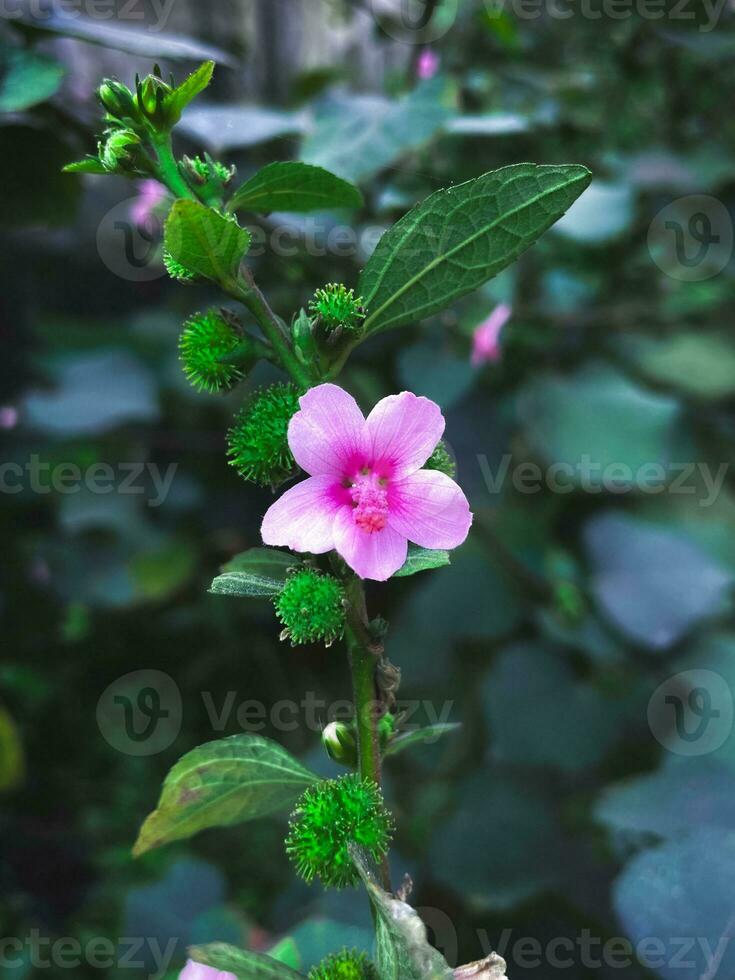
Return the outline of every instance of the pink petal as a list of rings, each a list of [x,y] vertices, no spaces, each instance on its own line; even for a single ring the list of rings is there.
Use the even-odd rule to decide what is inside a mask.
[[[262,539],[266,545],[286,547],[298,552],[324,553],[334,548],[333,525],[336,513],[349,499],[344,490],[329,476],[309,477],[283,494],[266,512],[261,528]]]
[[[361,529],[354,523],[351,507],[345,507],[339,511],[334,523],[334,546],[343,559],[361,578],[384,581],[391,577],[405,563],[407,555],[407,542],[405,537],[387,525],[382,531],[369,533]]]
[[[179,975],[179,980],[236,980],[234,974],[224,971],[217,971],[215,968],[204,965],[189,959]]]
[[[364,461],[364,417],[353,397],[335,384],[322,384],[311,389],[300,398],[300,410],[293,417],[289,425],[288,436],[289,445],[298,465],[311,475],[330,474],[340,477],[361,467]]]
[[[374,468],[383,475],[395,478],[400,478],[418,470],[428,459],[440,441],[446,423],[437,404],[424,397],[418,397],[410,392],[404,392],[384,398],[377,404],[368,417],[366,427]]]
[[[477,366],[485,362],[491,362],[498,361],[501,356],[500,337],[501,331],[512,315],[512,308],[506,304],[500,304],[493,311],[488,318],[476,327],[473,336],[473,348],[471,361],[473,365]]]
[[[432,549],[450,549],[459,546],[466,538],[472,522],[472,516],[467,499],[459,487],[451,478],[440,472],[431,470],[421,470],[392,485],[389,500],[388,526],[421,547]]]

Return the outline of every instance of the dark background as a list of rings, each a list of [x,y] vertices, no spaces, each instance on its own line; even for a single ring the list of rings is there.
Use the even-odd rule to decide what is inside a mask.
[[[350,696],[343,650],[283,646],[270,605],[206,594],[222,561],[259,542],[258,524],[271,496],[243,482],[225,460],[224,433],[244,394],[203,397],[188,387],[176,358],[181,321],[219,298],[206,287],[181,287],[162,273],[153,218],[142,235],[130,215],[137,188],[123,179],[62,176],[62,164],[94,151],[100,116],[93,90],[105,74],[130,82],[157,61],[180,78],[211,53],[220,62],[212,87],[183,120],[178,152],[212,151],[247,176],[268,161],[302,157],[360,182],[367,205],[353,216],[270,216],[265,230],[292,228],[290,256],[269,246],[252,267],[277,312],[288,318],[327,280],[354,284],[367,252],[315,254],[313,234],[347,219],[365,241],[434,189],[516,161],[584,163],[595,175],[579,206],[512,269],[438,318],[366,343],[340,380],[366,407],[406,387],[440,401],[476,525],[449,568],[368,590],[371,609],[390,620],[387,654],[403,671],[402,696],[463,722],[462,732],[399,756],[388,766],[385,791],[398,823],[393,877],[409,872],[434,940],[454,965],[500,948],[511,976],[735,978],[733,882],[735,875],[735,737],[731,735],[735,648],[732,597],[735,535],[733,473],[711,494],[704,479],[731,462],[735,436],[732,242],[735,44],[731,12],[679,4],[426,3],[415,8],[391,2],[176,0],[162,23],[153,4],[117,5],[114,18],[6,3],[0,23],[0,160],[2,508],[0,718],[0,934],[24,946],[4,946],[9,978],[154,975],[155,942],[177,941],[169,972],[176,976],[188,942],[221,939],[262,950],[293,934],[303,971],[329,950],[370,943],[368,908],[361,892],[325,893],[297,881],[283,851],[282,819],[208,833],[132,861],[129,850],[172,762],[200,742],[241,731],[236,708],[252,698],[271,708],[309,692],[328,703]],[[157,743],[133,743],[104,712],[112,696],[151,683],[182,704]],[[499,362],[470,365],[472,331],[501,300],[513,304]],[[325,773],[334,772],[301,711],[294,726],[269,722],[263,731]],[[598,475],[530,492],[516,467],[586,461]],[[164,501],[140,478],[141,493],[122,492],[120,464],[177,469]],[[62,465],[115,467],[115,492],[100,494],[59,482]],[[122,945],[112,967],[94,966],[88,951],[99,937]],[[68,936],[83,945],[82,966],[65,965],[57,943]],[[641,468],[653,462],[666,474],[653,493]],[[229,691],[232,711],[218,728],[206,706],[220,711]],[[428,50],[440,58],[435,77],[425,80]],[[509,470],[499,489],[487,484],[505,460]],[[625,946],[645,941],[640,964]],[[248,387],[273,377],[260,369]]]

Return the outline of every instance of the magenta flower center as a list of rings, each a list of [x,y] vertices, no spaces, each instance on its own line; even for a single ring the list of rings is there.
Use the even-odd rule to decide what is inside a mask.
[[[350,483],[348,489],[352,499],[353,513],[353,519],[356,525],[368,533],[373,533],[381,530],[386,526],[389,507],[388,506],[387,480],[365,468]]]

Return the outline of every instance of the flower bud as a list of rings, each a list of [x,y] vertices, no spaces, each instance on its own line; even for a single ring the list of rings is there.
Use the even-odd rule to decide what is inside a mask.
[[[105,79],[99,88],[97,93],[99,101],[109,114],[119,120],[132,119],[137,118],[137,108],[135,104],[133,93],[123,83],[116,79]]]
[[[288,426],[291,419],[299,408],[299,389],[291,383],[278,383],[254,393],[249,401],[237,416],[228,434],[228,453],[231,463],[245,479],[263,486],[278,486],[294,472],[295,464],[288,442]]]
[[[155,74],[150,74],[137,82],[136,106],[139,110],[156,128],[167,129],[176,122],[167,108],[166,99],[174,91],[172,86],[163,81],[160,75],[160,71],[156,65]]]
[[[277,615],[284,628],[281,638],[291,640],[292,645],[322,642],[328,647],[343,635],[345,623],[344,588],[338,579],[331,575],[323,574],[313,568],[304,568],[289,577],[275,600]]]
[[[453,479],[456,475],[456,463],[445,441],[441,439],[423,468],[425,469],[436,470]]]
[[[244,335],[237,319],[226,311],[211,309],[204,314],[198,313],[189,318],[184,325],[179,344],[179,350],[185,374],[192,385],[200,391],[216,392],[230,390],[253,367],[257,359],[252,339]]]
[[[292,325],[292,334],[295,352],[301,363],[308,366],[314,363],[317,354],[312,323],[306,311],[302,309],[295,318]]]
[[[105,169],[110,173],[119,172],[133,174],[140,173],[143,159],[140,149],[141,145],[141,138],[131,130],[124,129],[110,131],[105,141],[99,145],[99,157]]]
[[[317,290],[309,305],[309,309],[319,324],[329,335],[333,332],[359,332],[365,315],[362,303],[362,297],[354,297],[354,290],[348,289],[342,284],[331,283],[322,288]]]
[[[307,980],[378,980],[378,974],[375,967],[369,959],[366,953],[355,950],[349,950],[345,948],[341,952],[332,953],[311,969],[307,976]]]
[[[322,731],[322,743],[331,759],[339,764],[354,768],[357,764],[357,747],[354,733],[349,726],[341,722],[331,722]]]

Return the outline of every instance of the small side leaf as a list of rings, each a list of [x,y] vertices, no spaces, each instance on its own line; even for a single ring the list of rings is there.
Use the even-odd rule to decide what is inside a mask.
[[[222,573],[214,579],[209,591],[214,594],[218,594],[253,597],[275,597],[283,589],[289,570],[299,565],[299,560],[286,552],[268,548],[253,548],[236,556],[222,568]]]
[[[356,845],[350,845],[350,854],[369,895],[376,913],[376,965],[381,980],[452,980],[453,973],[443,956],[428,942],[426,927],[417,912],[409,905],[386,892],[379,886],[364,854]]]
[[[461,723],[438,723],[414,730],[398,734],[395,738],[390,741],[384,753],[387,756],[397,755],[406,749],[419,744],[430,744],[436,741],[444,735],[457,731],[461,728]]]
[[[250,734],[242,734],[200,745],[180,759],[166,777],[158,806],[145,820],[133,850],[134,857],[170,842],[187,838],[207,828],[228,826],[288,809],[310,784],[319,779],[274,741]]]
[[[406,563],[392,577],[407,577],[423,571],[449,565],[451,563],[449,553],[444,550],[435,550],[423,548],[410,543]]]
[[[362,206],[363,198],[358,188],[349,182],[320,167],[300,162],[274,162],[264,167],[238,189],[226,206],[229,211],[244,210],[261,213],[273,211],[304,212],[344,207],[355,208]]]
[[[105,175],[109,173],[98,158],[92,157],[86,159],[70,163],[63,167],[63,173],[100,174]]]
[[[207,88],[211,81],[215,65],[215,61],[205,61],[202,65],[189,75],[187,79],[170,93],[165,100],[166,107],[174,110],[180,118],[182,112],[199,94]]]
[[[264,954],[246,951],[225,943],[217,942],[188,948],[188,955],[193,960],[218,971],[232,974],[239,980],[302,980],[301,975],[283,962]]]
[[[173,206],[165,224],[165,246],[172,256],[187,269],[206,278],[221,282],[232,278],[236,275],[240,262],[250,247],[250,234],[240,226],[233,217],[227,218],[218,212],[197,202],[179,199]]]
[[[464,183],[438,190],[406,214],[384,234],[361,274],[358,290],[369,312],[363,326],[366,335],[426,318],[482,285],[516,259],[567,211],[591,181],[590,170],[578,165],[555,166],[523,163],[496,170]]]

